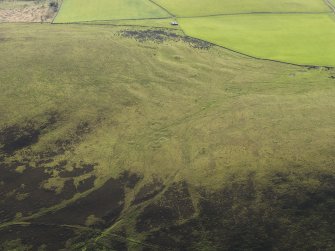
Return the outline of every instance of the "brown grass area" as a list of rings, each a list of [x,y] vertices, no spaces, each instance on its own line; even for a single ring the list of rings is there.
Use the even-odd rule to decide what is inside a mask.
[[[0,1],[0,22],[51,22],[56,14],[57,12],[57,8],[51,7],[50,8],[49,1],[35,2],[37,1]]]

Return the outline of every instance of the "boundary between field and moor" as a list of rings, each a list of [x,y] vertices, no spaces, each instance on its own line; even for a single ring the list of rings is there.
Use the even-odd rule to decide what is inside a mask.
[[[103,20],[85,20],[73,22],[52,22],[52,24],[65,24],[82,23],[86,23],[103,22],[121,21],[133,21],[150,20],[166,20],[174,18],[172,17],[150,17],[148,18],[123,18]]]
[[[182,29],[183,34],[187,37],[200,40],[201,41],[205,42],[212,45],[213,46],[221,48],[226,50],[252,59],[264,61],[268,61],[268,62],[284,64],[294,66],[308,68],[313,68],[317,69],[318,68],[333,69],[335,68],[335,66],[319,65],[304,64],[292,63],[278,60],[272,59],[262,58],[250,55],[224,46],[205,40],[194,37],[187,35]]]
[[[206,15],[188,16],[176,16],[176,18],[186,19],[189,18],[201,18],[212,17],[227,16],[231,16],[250,15],[294,15],[311,15],[332,13],[332,11],[326,11],[322,12],[250,12],[232,13],[228,13],[214,14]]]
[[[167,9],[159,4],[152,0],[148,0],[149,2],[157,6],[161,9],[168,13],[171,17],[176,17],[176,15],[175,15]]]
[[[209,17],[230,16],[253,15],[288,15],[292,14],[297,15],[312,15],[335,13],[335,7],[330,0],[323,0],[324,4],[330,8],[330,11],[314,12],[301,12],[297,11],[293,12],[250,12],[232,13],[212,14],[208,15],[186,16],[179,16],[174,14],[164,7],[157,3],[153,0],[146,0],[149,2],[157,6],[165,12],[170,15],[169,17],[151,18],[130,18],[120,19],[98,20],[86,20],[75,22],[55,22],[58,15],[62,8],[63,0],[60,7],[51,24],[56,24],[90,25],[111,26],[122,27],[133,27],[152,28],[172,30],[178,30],[182,32],[185,37],[199,40],[205,42],[209,44],[226,50],[252,59],[284,64],[293,66],[309,68],[322,68],[331,69],[335,68],[335,66],[323,65],[303,64],[287,62],[273,59],[263,58],[255,56],[232,49],[206,40],[191,36],[186,33],[180,25],[178,28],[145,25],[127,24],[117,24],[109,23],[107,22],[128,21],[155,20],[165,20],[174,19],[178,21],[178,19],[204,18]]]
[[[53,18],[51,22],[51,24],[54,23],[54,22],[60,11],[62,7],[64,0],[60,0],[59,2],[60,2],[57,12]]]

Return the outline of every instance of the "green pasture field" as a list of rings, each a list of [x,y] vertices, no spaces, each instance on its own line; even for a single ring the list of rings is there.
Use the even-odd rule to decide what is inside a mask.
[[[110,20],[125,19],[135,19],[158,18],[169,17],[170,15],[162,9],[154,4],[146,0],[112,0],[114,1],[106,0],[64,0],[59,13],[54,22],[57,23],[67,23],[71,22],[92,21]]]
[[[306,65],[324,65],[335,66],[335,20],[332,14],[285,14],[258,15],[255,14],[251,15],[224,16],[216,17],[194,18],[179,19],[182,28],[186,34],[195,37],[256,57]]]
[[[247,250],[256,247],[260,250],[331,250],[334,245],[334,193],[335,90],[333,69],[300,67],[254,59],[174,33],[159,29],[135,29],[98,25],[56,25],[0,24],[0,168],[9,178],[0,177],[1,194],[0,205],[0,250],[36,250],[40,247],[46,250],[118,250],[125,245],[132,251],[150,247],[154,250],[165,250],[180,247],[184,250]],[[224,30],[236,23],[236,30],[241,28],[232,18],[182,20],[182,25],[191,32],[198,26],[207,34],[200,21],[217,29],[219,22]],[[294,21],[307,22],[314,37],[313,22],[330,29],[326,15],[312,21],[295,16],[285,22],[294,25]],[[261,22],[248,16],[242,22],[246,25]],[[274,36],[273,25],[263,25]],[[252,42],[252,38],[244,37],[245,43]],[[236,35],[233,42],[239,42],[240,37]],[[65,196],[64,200],[54,201],[60,196]],[[260,38],[261,47],[267,48]],[[107,190],[105,184],[112,184]]]
[[[329,9],[322,0],[233,0],[235,1],[227,0],[209,0],[205,1],[193,0],[153,0],[158,4],[169,10],[170,12],[179,17],[205,16],[209,15],[226,14],[238,13],[261,12],[329,12]]]

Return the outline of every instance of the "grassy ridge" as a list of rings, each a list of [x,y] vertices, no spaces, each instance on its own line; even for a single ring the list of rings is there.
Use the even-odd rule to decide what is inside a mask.
[[[252,56],[299,64],[322,65],[335,66],[334,54],[335,50],[333,45],[335,41],[335,21],[332,14],[306,14],[270,15],[254,14],[252,15],[224,16],[216,17],[196,18],[192,19],[190,18],[180,19],[181,26],[188,35],[200,38],[232,49]]]
[[[73,249],[86,246],[95,250],[118,250],[125,245],[139,250],[141,242],[186,250],[245,250],[254,246],[260,249],[295,250],[318,249],[331,250],[334,245],[334,215],[330,213],[334,205],[334,130],[335,124],[334,71],[325,69],[309,69],[250,59],[216,47],[209,47],[198,41],[156,30],[124,30],[108,26],[74,25],[0,25],[0,84],[0,170],[7,175],[0,177],[1,191],[0,238],[1,248],[5,249],[32,244],[35,251],[44,243],[50,251],[59,248]],[[3,222],[18,223],[22,221],[34,223],[30,226],[4,227]],[[73,234],[68,227],[77,229]],[[11,182],[1,177],[11,177]]]
[[[63,3],[60,11],[54,22],[57,23],[78,22],[85,21],[110,20],[123,19],[133,19],[156,18],[169,17],[170,15],[160,8],[146,0],[135,1],[133,0],[115,0],[111,1],[107,0],[97,0],[99,1],[87,0],[84,1],[80,0],[65,0]]]
[[[167,9],[175,15],[181,17],[189,16],[190,17],[194,16],[222,14],[242,13],[253,12],[327,12],[329,10],[322,0],[307,0],[303,1],[299,0],[239,0],[232,1],[228,0],[210,0],[206,1],[190,0],[154,0],[154,1]]]

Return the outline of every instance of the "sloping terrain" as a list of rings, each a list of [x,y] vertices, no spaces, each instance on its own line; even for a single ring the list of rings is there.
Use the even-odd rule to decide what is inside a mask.
[[[252,59],[169,30],[85,25],[56,25],[0,24],[0,31],[0,243],[1,250],[272,250],[333,250],[335,246],[335,193],[334,147],[335,139],[335,73],[333,68],[299,67]]]

